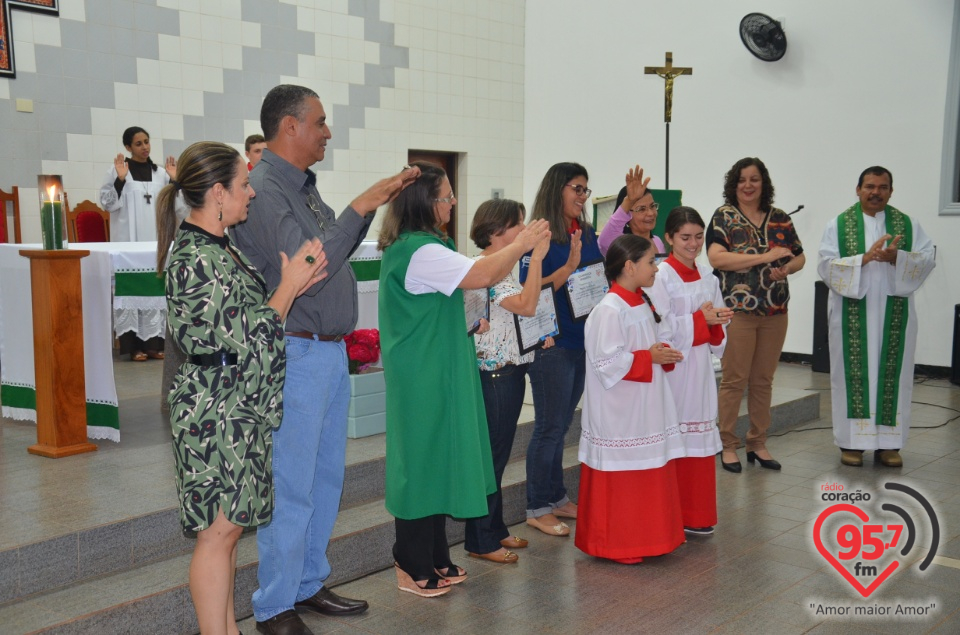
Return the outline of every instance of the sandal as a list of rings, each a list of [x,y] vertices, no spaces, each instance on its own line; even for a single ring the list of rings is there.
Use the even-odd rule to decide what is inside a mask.
[[[568,536],[570,533],[570,527],[561,521],[553,525],[548,524],[548,521],[544,522],[541,522],[541,517],[536,518],[527,518],[526,523],[528,525],[535,528],[548,535],[555,536]]]
[[[444,595],[450,591],[452,587],[452,583],[444,577],[432,577],[416,580],[409,574],[404,571],[395,563],[398,585],[399,590],[415,594],[421,597],[436,597]],[[417,582],[425,582],[425,586],[420,586]]]
[[[467,572],[462,568],[451,563],[447,566],[442,568],[435,568],[436,573],[444,579],[449,580],[451,584],[459,584],[467,579]],[[457,575],[448,575],[451,573],[451,569],[456,571]]]
[[[164,351],[155,351],[151,350],[146,352],[147,358],[158,360],[164,360]]]
[[[136,351],[138,352],[131,353],[130,357],[131,361],[140,362],[146,361],[148,358],[146,353],[142,351]]]

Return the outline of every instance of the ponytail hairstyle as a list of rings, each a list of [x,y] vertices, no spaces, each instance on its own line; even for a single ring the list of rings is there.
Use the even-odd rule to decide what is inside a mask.
[[[694,208],[685,206],[679,206],[671,210],[665,222],[665,234],[672,238],[674,234],[687,224],[694,224],[705,229],[705,224],[698,212]]]
[[[383,221],[378,239],[378,249],[384,250],[395,242],[400,235],[407,232],[428,232],[444,237],[439,228],[434,204],[440,195],[440,189],[446,174],[444,170],[432,163],[414,162],[411,166],[420,168],[421,174],[415,181],[403,190],[389,206]]]
[[[158,277],[162,275],[165,267],[167,255],[177,230],[176,199],[179,190],[185,204],[192,210],[200,209],[204,205],[206,193],[218,182],[229,190],[237,173],[240,155],[238,151],[228,145],[218,142],[204,141],[192,144],[182,153],[177,163],[177,178],[161,190],[157,198],[156,215],[158,242],[157,269]]]
[[[622,273],[627,261],[637,262],[647,255],[653,247],[652,242],[644,237],[632,234],[623,234],[615,239],[608,249],[605,261],[605,276],[612,285]],[[661,319],[646,292],[641,289],[640,294],[643,299],[649,306],[654,316],[656,323],[660,323]]]

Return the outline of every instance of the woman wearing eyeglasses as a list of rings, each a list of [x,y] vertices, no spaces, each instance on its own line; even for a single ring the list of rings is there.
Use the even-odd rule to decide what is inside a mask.
[[[456,199],[444,170],[429,163],[417,163],[421,176],[392,202],[383,221],[378,244],[383,253],[380,277],[379,314],[386,389],[386,508],[395,518],[396,541],[393,550],[399,589],[424,597],[440,596],[467,577],[466,571],[451,562],[445,527],[447,514],[457,518],[478,518],[488,514],[487,496],[497,490],[473,337],[467,337],[462,289],[487,289],[505,277],[522,255],[547,238],[547,222],[535,222],[517,234],[511,244],[477,261],[456,252],[453,242],[440,228],[448,222]]]
[[[666,252],[664,244],[661,239],[652,233],[657,223],[659,204],[655,202],[652,195],[646,187],[649,181],[649,176],[644,181],[642,168],[637,166],[626,173],[626,184],[619,193],[616,204],[616,211],[606,223],[598,238],[599,250],[605,255],[609,247],[618,236],[625,234],[639,235],[652,242],[658,255]]]
[[[590,195],[587,170],[577,163],[565,162],[551,166],[542,180],[534,202],[532,218],[548,220],[551,233],[551,245],[542,262],[542,282],[553,285],[560,335],[551,349],[537,350],[529,372],[535,408],[535,422],[526,457],[527,487],[527,524],[550,536],[568,536],[571,530],[560,518],[577,518],[577,506],[569,498],[563,482],[562,456],[565,436],[583,392],[585,375],[584,320],[574,320],[569,304],[566,288],[567,279],[584,263],[603,261],[596,234],[588,221],[585,206]],[[520,280],[526,282],[531,259],[525,258],[520,262]]]

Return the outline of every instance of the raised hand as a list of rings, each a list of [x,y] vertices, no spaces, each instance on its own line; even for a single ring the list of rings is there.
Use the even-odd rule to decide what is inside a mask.
[[[171,180],[176,180],[177,170],[176,159],[171,155],[166,158],[164,168],[168,175]]]
[[[121,181],[125,181],[126,178],[129,172],[129,169],[124,157],[123,154],[118,154],[114,160],[114,167],[117,173],[117,178]]]
[[[582,244],[581,240],[582,234],[582,230],[577,229],[574,233],[570,235],[570,253],[567,261],[565,265],[571,273],[576,270],[579,266],[581,258],[581,252]]]
[[[622,205],[623,209],[630,211],[636,204],[647,193],[647,186],[650,181],[650,177],[644,178],[644,170],[638,165],[627,172],[625,179],[627,190],[626,196]]]
[[[544,219],[539,219],[526,226],[522,231],[518,233],[514,242],[522,245],[525,253],[539,246],[546,235],[547,247],[549,249],[549,242],[551,233],[549,229],[549,223]]]
[[[407,187],[418,179],[421,173],[419,168],[415,166],[405,166],[398,174],[380,180],[354,199],[351,205],[359,214],[364,215],[376,211],[379,207],[392,201]]]

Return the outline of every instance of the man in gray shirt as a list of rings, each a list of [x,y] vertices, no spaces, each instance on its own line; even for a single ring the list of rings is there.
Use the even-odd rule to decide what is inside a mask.
[[[348,259],[365,237],[377,208],[393,199],[420,174],[416,168],[407,168],[397,175],[380,181],[356,198],[339,217],[322,201],[310,166],[324,158],[326,143],[331,137],[322,103],[315,92],[302,86],[278,85],[267,94],[261,108],[261,124],[267,143],[260,162],[250,174],[250,183],[257,196],[251,201],[248,219],[230,232],[237,245],[263,275],[271,289],[279,283],[281,266],[280,251],[292,256],[307,238],[320,237],[327,260],[327,278],[309,288],[295,301],[285,323],[287,364],[283,396],[282,425],[273,432],[273,477],[275,504],[271,522],[258,528],[259,588],[252,597],[258,631],[269,634],[294,635],[311,633],[295,611],[299,608],[336,616],[366,611],[367,602],[340,597],[323,585],[331,570],[325,553],[337,515],[343,484],[348,406],[350,395],[347,359],[343,336],[354,329],[358,313],[356,280]]]

